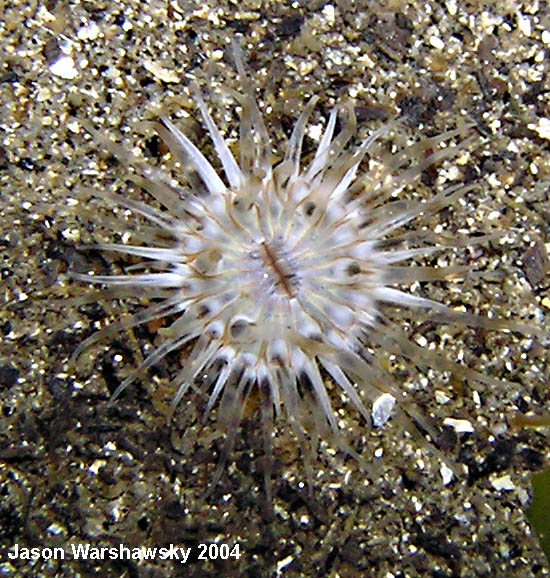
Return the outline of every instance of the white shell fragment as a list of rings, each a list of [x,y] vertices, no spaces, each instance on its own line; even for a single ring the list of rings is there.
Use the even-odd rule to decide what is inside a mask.
[[[82,27],[78,30],[77,35],[78,39],[83,41],[92,40],[96,40],[100,33],[100,29],[95,22],[91,22],[90,24]]]
[[[174,71],[170,70],[151,60],[148,59],[143,62],[143,67],[157,79],[162,81],[166,83],[178,83],[180,80],[178,75]]]
[[[506,475],[500,477],[492,478],[491,480],[491,484],[495,490],[502,491],[512,491],[516,489],[516,487],[511,478],[507,473]]]
[[[54,75],[67,80],[71,80],[75,79],[78,75],[78,70],[76,69],[74,61],[72,57],[67,55],[61,55],[56,61],[52,63],[49,67],[50,72]]]
[[[375,427],[379,427],[385,424],[390,417],[396,401],[392,394],[384,393],[373,402],[372,415],[373,424]]]
[[[534,130],[538,134],[540,138],[548,140],[550,139],[550,118],[538,118],[538,124],[529,123],[528,128]]]
[[[443,481],[443,485],[448,485],[452,480],[454,476],[453,472],[447,465],[443,463],[440,468],[440,473],[442,477]]]
[[[462,419],[444,418],[443,424],[451,427],[458,433],[471,433],[475,431],[470,421]]]

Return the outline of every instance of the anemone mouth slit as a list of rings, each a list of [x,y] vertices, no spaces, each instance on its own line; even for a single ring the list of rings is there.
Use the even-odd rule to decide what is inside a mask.
[[[275,249],[265,242],[263,240],[260,244],[265,254],[267,268],[274,273],[275,281],[275,285],[280,286],[283,290],[284,294],[290,299],[295,298],[295,290],[292,286],[292,279],[296,276],[287,270],[277,254]]]

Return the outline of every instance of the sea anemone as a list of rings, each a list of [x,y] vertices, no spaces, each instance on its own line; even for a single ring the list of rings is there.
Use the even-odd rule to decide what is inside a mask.
[[[282,160],[272,160],[272,145],[244,67],[241,51],[233,42],[233,53],[243,93],[234,93],[240,108],[240,137],[238,161],[215,124],[197,86],[192,87],[193,96],[224,173],[222,177],[198,148],[165,116],[158,125],[158,133],[178,162],[195,170],[200,180],[189,189],[179,185],[164,171],[131,158],[91,128],[96,139],[137,170],[131,179],[155,199],[160,208],[110,192],[84,189],[81,196],[95,195],[144,217],[160,234],[148,236],[146,246],[104,243],[93,247],[144,259],[141,272],[118,275],[72,274],[77,280],[104,285],[112,297],[149,296],[151,305],[82,341],[74,357],[91,344],[126,329],[164,319],[170,325],[159,330],[163,340],[113,393],[115,398],[147,370],[175,350],[187,348],[189,353],[172,381],[174,407],[192,389],[207,396],[206,414],[214,408],[225,438],[213,484],[217,482],[232,449],[251,390],[257,395],[267,464],[271,462],[275,424],[284,416],[301,446],[308,476],[318,436],[325,436],[360,461],[360,457],[346,440],[333,407],[338,389],[370,426],[373,403],[382,398],[396,400],[393,417],[419,439],[437,439],[438,429],[414,405],[384,361],[395,355],[418,367],[436,369],[459,378],[495,385],[498,381],[411,341],[403,329],[385,314],[391,307],[400,319],[409,320],[419,312],[433,323],[465,325],[487,329],[532,332],[531,328],[510,321],[480,316],[446,306],[402,287],[426,281],[466,278],[468,268],[440,263],[424,264],[433,255],[495,239],[495,235],[459,238],[414,224],[456,203],[473,188],[462,184],[444,187],[434,194],[399,200],[399,194],[433,164],[463,153],[474,137],[475,127],[466,123],[440,135],[400,146],[380,146],[389,135],[402,131],[400,120],[388,123],[355,146],[351,144],[356,133],[355,116],[351,106],[336,106],[331,112],[315,151],[306,162],[302,157],[302,145],[317,98],[311,98],[296,122]],[[265,485],[270,493],[271,467],[265,467]]]

